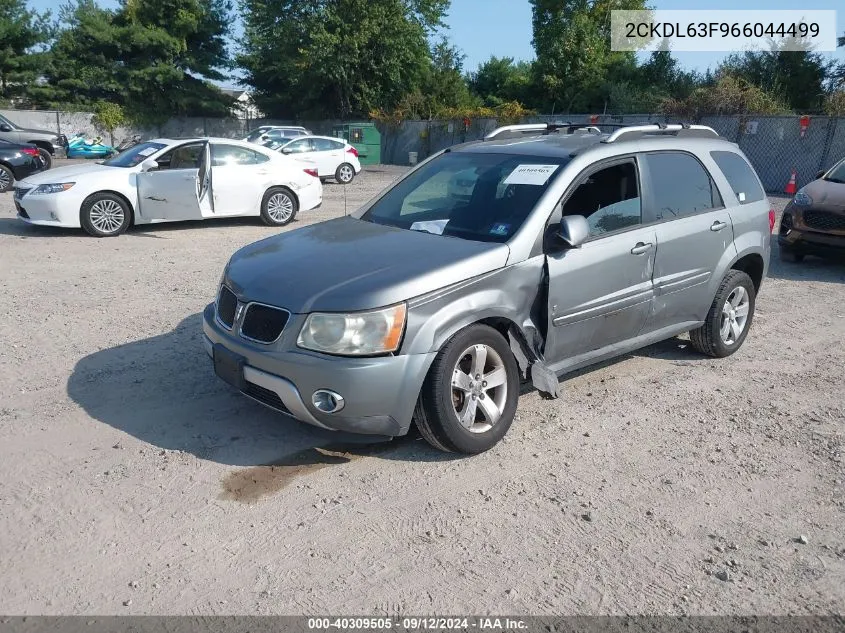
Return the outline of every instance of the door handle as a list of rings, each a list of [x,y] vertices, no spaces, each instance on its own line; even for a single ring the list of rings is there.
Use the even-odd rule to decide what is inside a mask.
[[[198,180],[198,176],[192,175],[188,176],[184,176],[183,179],[186,180]]]
[[[710,230],[715,232],[719,231],[723,229],[727,226],[727,223],[720,221],[717,220],[711,225]]]
[[[648,251],[652,248],[653,244],[649,243],[638,242],[631,250],[630,253],[637,255],[642,254]]]

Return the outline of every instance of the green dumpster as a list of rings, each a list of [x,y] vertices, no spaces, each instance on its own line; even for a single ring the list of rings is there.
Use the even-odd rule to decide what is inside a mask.
[[[339,124],[333,127],[333,137],[346,139],[359,153],[359,159],[362,165],[368,165],[379,164],[381,160],[381,135],[373,122],[360,122]]]

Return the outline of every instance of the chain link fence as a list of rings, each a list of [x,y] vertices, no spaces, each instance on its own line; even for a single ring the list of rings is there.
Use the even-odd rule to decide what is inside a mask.
[[[711,127],[725,138],[737,144],[751,161],[768,193],[783,193],[794,168],[798,188],[813,180],[818,172],[828,168],[845,157],[845,118],[817,116],[804,117],[794,116],[714,116],[703,118],[700,123]],[[453,144],[480,139],[499,125],[497,119],[478,119],[465,124],[461,121],[405,121],[398,125],[381,126],[382,136],[382,161],[391,164],[408,165],[415,159],[419,161]],[[573,115],[539,115],[526,118],[523,123],[556,122],[566,121],[575,124],[604,124],[627,125],[647,123],[676,123],[680,121],[671,117],[648,114],[634,114],[621,116],[577,114]]]

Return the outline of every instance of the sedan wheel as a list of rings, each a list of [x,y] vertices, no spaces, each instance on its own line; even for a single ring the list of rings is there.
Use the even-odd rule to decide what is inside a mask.
[[[11,189],[14,179],[13,175],[10,169],[0,164],[0,193],[5,192]]]
[[[261,213],[262,218],[266,224],[273,226],[281,226],[289,224],[295,217],[298,209],[298,204],[293,194],[285,188],[279,187],[270,190],[266,193],[262,202]]]
[[[97,237],[109,237],[116,236],[122,233],[128,228],[131,218],[130,211],[125,201],[116,195],[108,193],[99,193],[91,196],[84,201],[81,208],[80,217],[82,227],[91,235]]]

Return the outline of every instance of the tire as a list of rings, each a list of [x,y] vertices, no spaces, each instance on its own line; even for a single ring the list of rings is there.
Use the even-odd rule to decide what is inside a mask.
[[[91,195],[83,202],[80,212],[81,225],[86,232],[95,237],[115,237],[125,232],[131,223],[131,210],[126,202],[121,197],[114,194],[102,192]]]
[[[298,211],[298,201],[291,191],[283,187],[273,187],[266,192],[262,200],[261,207],[261,217],[265,224],[272,226],[283,226],[288,224],[294,220]]]
[[[345,185],[349,184],[355,179],[355,172],[353,166],[348,163],[343,163],[337,167],[335,174],[335,180],[339,183]]]
[[[485,325],[471,325],[454,335],[438,353],[423,384],[414,415],[417,427],[424,439],[434,447],[443,451],[476,454],[489,450],[499,442],[512,424],[518,403],[519,391],[519,368],[508,344],[500,333]],[[479,347],[484,349],[485,360],[481,371],[476,364],[476,374],[482,377],[478,380],[468,372],[480,358]],[[485,373],[488,377],[494,374],[503,382],[488,387],[482,382]],[[462,387],[453,387],[453,377],[457,378],[459,372],[463,374]],[[460,412],[474,415],[463,424],[459,418]],[[499,417],[491,421],[489,412],[499,412]]]
[[[4,165],[0,165],[0,193],[4,193],[12,189],[13,184],[15,179],[14,174],[11,169]]]
[[[792,248],[780,245],[779,248],[779,256],[782,261],[790,263],[799,263],[803,261],[805,256],[804,254]]]
[[[752,325],[756,299],[756,292],[751,278],[744,272],[737,270],[730,270],[725,276],[715,296],[703,325],[690,333],[691,345],[701,353],[714,357],[721,358],[731,355],[741,347]],[[741,322],[739,309],[746,305],[744,312],[745,320]]]
[[[39,153],[42,159],[44,160],[45,164],[44,170],[49,170],[52,166],[53,159],[52,158],[52,154],[48,150],[39,147]]]

